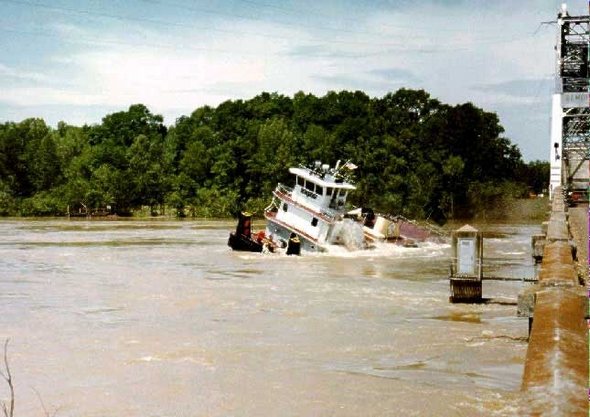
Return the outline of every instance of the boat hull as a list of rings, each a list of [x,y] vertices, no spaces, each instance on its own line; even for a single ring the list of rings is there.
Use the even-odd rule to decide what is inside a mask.
[[[230,233],[228,244],[232,249],[236,251],[259,252],[263,252],[263,244],[256,241],[246,236],[239,234],[234,233]]]
[[[362,232],[362,225],[349,219],[345,219],[331,224],[328,234],[328,240],[321,241],[313,238],[304,232],[278,220],[274,216],[267,214],[267,227],[265,233],[272,239],[275,244],[284,247],[293,232],[301,241],[301,250],[309,252],[323,252],[328,251],[329,246],[333,245],[337,246],[341,246],[351,251],[361,250],[369,248]]]
[[[325,247],[315,240],[307,236],[300,231],[280,223],[274,219],[267,216],[266,236],[272,239],[273,242],[279,246],[286,247],[292,233],[296,234],[300,240],[300,247],[302,251],[311,252],[321,252],[326,250]]]

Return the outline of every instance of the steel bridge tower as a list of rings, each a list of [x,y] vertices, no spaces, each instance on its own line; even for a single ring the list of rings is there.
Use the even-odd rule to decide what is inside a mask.
[[[590,184],[590,84],[589,54],[590,32],[590,0],[589,1],[589,14],[584,16],[569,16],[565,2],[561,7],[557,17],[556,68],[555,91],[552,97],[551,132],[550,165],[550,185],[549,189],[551,198],[555,188],[561,185],[566,192],[576,190],[587,192]]]

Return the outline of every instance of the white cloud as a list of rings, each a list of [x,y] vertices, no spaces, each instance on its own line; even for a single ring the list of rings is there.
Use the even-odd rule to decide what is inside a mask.
[[[13,67],[10,67],[1,63],[0,64],[0,77],[6,77],[7,82],[14,79],[18,80],[36,82],[40,82],[47,81],[48,77],[41,73],[37,72],[23,71]]]
[[[26,107],[27,106],[56,105],[71,105],[88,106],[96,104],[99,100],[99,96],[84,92],[72,90],[68,90],[50,87],[4,87],[1,101],[13,105]]]
[[[144,103],[155,111],[167,114],[179,110],[186,114],[203,104],[215,105],[224,100],[232,98],[248,98],[265,90],[291,94],[299,90],[323,93],[329,87],[316,75],[334,73],[335,69],[346,67],[350,70],[358,70],[357,63],[342,63],[341,53],[346,50],[361,51],[363,47],[357,44],[329,44],[326,48],[337,48],[338,52],[331,55],[312,58],[291,56],[289,51],[304,42],[309,42],[310,35],[298,30],[259,22],[255,25],[243,23],[231,27],[231,32],[217,32],[215,36],[196,34],[179,40],[170,35],[151,32],[141,45],[133,45],[136,34],[131,29],[129,35],[112,33],[103,37],[72,25],[58,26],[61,34],[79,34],[85,39],[96,39],[98,45],[86,44],[86,50],[78,47],[74,52],[65,51],[51,58],[49,62],[56,78],[45,78],[43,85],[5,86],[0,101],[21,106],[55,105],[106,106],[125,107],[132,103]],[[264,33],[276,33],[276,38],[258,36]],[[166,47],[149,47],[149,43]]]
[[[21,72],[0,64],[0,74],[13,77],[43,82],[42,85],[11,86],[4,82],[0,82],[3,92],[1,101],[21,106],[48,104],[56,104],[126,106],[131,103],[142,102],[162,109],[184,107],[191,110],[195,105],[194,95],[197,91],[201,105],[211,98],[219,100],[219,94],[209,93],[221,84],[238,86],[245,84],[262,83],[265,79],[266,63],[262,60],[244,55],[226,53],[199,51],[193,48],[188,50],[138,47],[123,45],[101,45],[99,49],[55,56],[51,59],[53,67],[67,67],[69,71],[56,72],[65,78],[52,79],[42,74]],[[228,39],[220,39],[208,50],[219,50],[229,44]],[[249,40],[243,39],[232,44],[238,49]],[[268,49],[268,44],[260,47]]]
[[[154,104],[160,101],[160,105],[178,104],[189,91],[204,90],[218,83],[245,83],[261,81],[264,77],[264,65],[254,60],[242,59],[227,60],[222,56],[213,57],[195,56],[188,54],[179,54],[144,52],[136,52],[128,50],[114,50],[106,52],[83,54],[76,58],[79,66],[87,78],[94,80],[92,89],[97,91],[105,100],[116,103],[143,102]]]

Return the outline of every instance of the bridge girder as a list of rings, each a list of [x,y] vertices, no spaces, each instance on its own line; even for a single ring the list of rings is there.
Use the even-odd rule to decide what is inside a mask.
[[[551,144],[552,144],[550,189],[563,184],[565,189],[582,187],[588,188],[590,181],[590,71],[589,65],[590,43],[590,16],[569,16],[563,8],[558,15],[558,30],[556,50],[556,93],[559,97],[553,100]]]

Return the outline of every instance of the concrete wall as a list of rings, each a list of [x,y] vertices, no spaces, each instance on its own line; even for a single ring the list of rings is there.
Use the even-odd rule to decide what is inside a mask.
[[[575,267],[567,221],[567,208],[563,201],[560,189],[554,195],[541,268],[538,284],[526,291],[532,295],[534,312],[522,384],[524,395],[522,415],[539,416],[588,416],[588,332],[585,318],[588,312],[588,300],[585,288],[579,284],[578,274]]]

